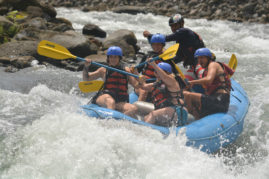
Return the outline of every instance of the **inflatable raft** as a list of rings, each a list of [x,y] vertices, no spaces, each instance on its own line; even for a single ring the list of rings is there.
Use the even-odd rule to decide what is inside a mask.
[[[229,109],[227,113],[218,113],[211,115],[205,117],[201,119],[190,123],[184,126],[174,127],[173,131],[174,129],[177,135],[181,129],[185,128],[184,130],[186,134],[187,139],[186,146],[192,146],[198,148],[202,151],[209,153],[213,153],[217,151],[221,148],[226,146],[234,142],[241,133],[243,129],[244,119],[247,113],[249,106],[249,100],[246,93],[240,85],[235,80],[231,79],[232,85],[232,90],[231,92]],[[82,107],[85,112],[88,116],[103,119],[108,119],[112,118],[118,120],[127,120],[140,125],[146,126],[159,131],[165,135],[169,135],[171,128],[163,127],[146,123],[123,114],[123,113],[105,108],[99,106],[94,104],[90,104],[88,105],[83,105]],[[135,101],[135,96],[133,93],[130,97],[130,101]]]

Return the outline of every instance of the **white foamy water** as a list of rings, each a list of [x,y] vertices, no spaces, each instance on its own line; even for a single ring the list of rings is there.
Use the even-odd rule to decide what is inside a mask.
[[[81,112],[80,105],[87,103],[90,96],[81,94],[78,89],[77,84],[81,79],[81,73],[40,66],[29,68],[14,74],[6,74],[0,67],[0,178],[155,178],[249,178],[269,178],[268,168],[269,164],[268,154],[269,150],[269,75],[268,71],[269,55],[269,26],[256,24],[238,24],[225,21],[209,21],[202,19],[193,20],[186,19],[186,26],[192,29],[202,36],[207,46],[213,50],[220,61],[228,62],[231,54],[235,53],[238,59],[238,65],[234,77],[244,88],[248,94],[251,104],[245,122],[243,133],[233,145],[215,155],[209,155],[192,148],[185,146],[185,137],[172,135],[165,139],[159,132],[124,121],[100,120],[88,117]],[[128,29],[134,32],[143,51],[151,49],[142,35],[143,30],[148,30],[154,33],[171,33],[167,23],[168,17],[145,14],[132,15],[107,12],[90,12],[86,13],[73,9],[58,8],[58,17],[64,17],[71,20],[76,30],[80,31],[85,24],[94,23],[109,33],[119,29]]]

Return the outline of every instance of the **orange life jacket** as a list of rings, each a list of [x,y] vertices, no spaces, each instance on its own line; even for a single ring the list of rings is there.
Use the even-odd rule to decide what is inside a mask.
[[[212,83],[206,86],[206,94],[210,95],[214,94],[217,90],[222,89],[227,90],[225,91],[230,92],[231,88],[231,81],[229,77],[229,75],[231,75],[235,72],[230,67],[223,63],[219,62],[216,62],[220,64],[224,71],[225,72],[221,74],[217,76],[216,76]],[[203,74],[203,77],[207,76],[208,72],[208,68],[206,68]],[[220,80],[220,76],[222,76],[224,77],[224,81],[222,81]]]

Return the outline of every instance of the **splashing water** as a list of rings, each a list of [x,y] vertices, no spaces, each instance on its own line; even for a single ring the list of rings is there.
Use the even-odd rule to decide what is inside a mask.
[[[193,148],[185,146],[186,139],[184,135],[176,136],[172,133],[166,140],[158,131],[132,124],[126,121],[100,120],[88,117],[82,113],[79,106],[85,104],[91,95],[80,94],[77,84],[81,79],[81,72],[72,72],[51,67],[37,66],[22,70],[14,74],[7,74],[0,68],[1,81],[0,100],[0,178],[255,178],[269,178],[268,166],[269,136],[269,74],[267,70],[269,65],[269,25],[253,24],[240,24],[224,21],[208,21],[204,19],[191,20],[186,18],[186,26],[200,34],[206,44],[217,56],[218,60],[228,63],[231,54],[235,53],[238,59],[238,65],[234,77],[244,88],[252,102],[245,120],[244,131],[234,144],[211,156]],[[75,29],[79,32],[85,24],[90,23],[96,24],[109,34],[117,29],[128,29],[134,32],[143,51],[147,51],[151,48],[141,34],[145,29],[153,33],[169,34],[168,17],[146,14],[131,15],[127,14],[117,14],[110,12],[91,12],[85,13],[75,9],[57,8],[58,16],[71,20]]]

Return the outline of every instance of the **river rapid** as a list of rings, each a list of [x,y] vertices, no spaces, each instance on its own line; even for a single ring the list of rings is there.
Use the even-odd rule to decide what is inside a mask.
[[[255,24],[241,24],[225,21],[208,21],[204,19],[185,19],[185,26],[199,33],[206,44],[216,55],[218,60],[228,63],[232,53],[236,53],[238,64],[234,77],[243,87],[247,93],[251,103],[245,122],[243,132],[235,143],[215,154],[209,155],[192,148],[184,146],[186,139],[183,135],[176,137],[173,133],[166,139],[157,131],[129,123],[125,121],[105,120],[98,120],[88,117],[80,111],[80,105],[87,103],[92,94],[82,94],[78,88],[78,82],[82,80],[81,72],[73,72],[48,66],[37,65],[33,63],[32,67],[21,70],[16,73],[5,73],[4,68],[0,68],[0,178],[155,178],[241,178],[257,178],[264,179],[269,178],[269,74],[269,25]],[[128,15],[109,12],[83,12],[75,9],[57,8],[58,17],[63,17],[69,19],[77,31],[81,31],[83,26],[88,23],[93,23],[105,30],[108,34],[119,29],[128,29],[134,32],[142,51],[145,52],[151,48],[142,34],[145,29],[153,33],[171,33],[168,24],[168,17],[149,14]],[[168,43],[167,47],[174,43]]]

